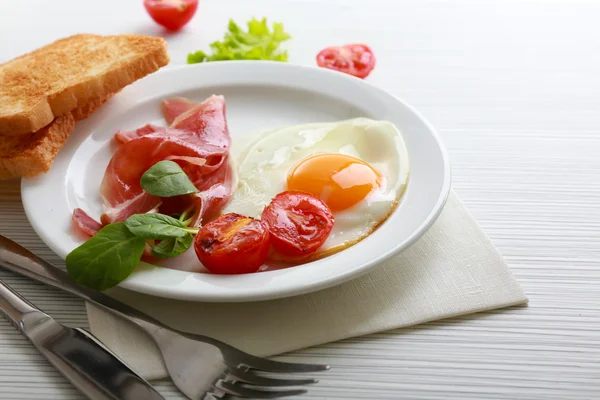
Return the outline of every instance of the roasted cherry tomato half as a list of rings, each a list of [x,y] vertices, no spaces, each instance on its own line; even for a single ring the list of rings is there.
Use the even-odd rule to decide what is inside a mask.
[[[361,44],[349,44],[344,46],[336,46],[328,47],[320,51],[316,58],[318,66],[338,71],[355,76],[359,78],[366,78],[375,66],[376,60],[372,51],[367,45]]]
[[[286,191],[277,195],[263,211],[262,220],[267,226],[271,235],[271,243],[274,250],[286,256],[305,256],[315,252],[327,239],[333,227],[334,217],[327,205],[321,200],[308,193],[296,191]]]
[[[198,0],[144,0],[144,6],[154,21],[166,28],[173,31],[178,30],[188,23],[191,20],[195,13],[198,5]]]
[[[239,274],[256,272],[267,259],[270,245],[270,237],[268,229],[261,221],[233,213],[229,213],[222,216],[202,227],[195,238],[194,243],[195,251],[200,262],[210,271],[217,274]]]

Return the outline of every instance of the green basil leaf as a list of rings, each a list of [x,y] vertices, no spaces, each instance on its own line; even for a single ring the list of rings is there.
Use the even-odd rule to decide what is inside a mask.
[[[164,197],[170,197],[198,192],[198,190],[190,180],[178,164],[172,161],[165,160],[157,163],[152,166],[142,175],[140,183],[141,187],[148,193],[155,196]]]
[[[188,235],[182,237],[176,238],[170,238],[162,241],[153,248],[152,253],[155,256],[161,258],[168,258],[175,257],[183,253],[190,248],[192,244],[194,239],[191,234],[186,234]]]
[[[125,224],[130,231],[135,235],[147,239],[154,239],[158,240],[163,239],[182,237],[188,234],[185,224],[179,220],[163,214],[152,214],[138,214],[130,216],[125,222]]]
[[[138,237],[129,231],[124,223],[114,223],[104,227],[94,236],[68,254],[66,258],[66,265],[69,276],[75,281],[90,288],[98,290],[104,290],[116,285],[128,277],[140,261],[145,245],[145,238]]]

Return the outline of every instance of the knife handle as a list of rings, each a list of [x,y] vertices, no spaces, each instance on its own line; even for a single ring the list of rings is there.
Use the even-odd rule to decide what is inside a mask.
[[[90,289],[75,282],[63,271],[40,258],[24,247],[0,234],[0,266],[8,270],[63,290],[101,307],[108,312],[118,317],[132,322],[151,336],[162,329],[172,330],[161,322],[150,316],[102,292]],[[209,342],[214,342],[214,339],[201,337],[197,334],[196,339],[202,338]]]
[[[42,282],[66,291],[76,296],[100,306],[110,312],[136,324],[144,330],[151,331],[157,327],[166,328],[164,324],[148,315],[101,292],[87,288],[75,282],[63,271],[42,259],[38,257],[33,253],[17,243],[5,237],[0,234],[0,265],[8,270]]]
[[[23,332],[26,332],[29,327],[28,324],[27,315],[30,314],[35,313],[37,322],[43,316],[49,317],[24,298],[17,293],[0,279],[0,311],[6,315],[17,328]]]
[[[19,244],[1,235],[0,236],[0,265],[9,270],[33,279],[47,283],[53,282],[50,284],[72,293],[77,292],[77,295],[89,300],[90,295],[82,291],[80,287],[71,280],[65,272],[55,267],[51,264],[40,258]]]
[[[91,400],[165,400],[156,390],[92,335],[84,330],[64,327],[29,302],[0,279],[0,309],[27,338],[31,340],[33,344],[48,361],[58,369],[61,374]]]

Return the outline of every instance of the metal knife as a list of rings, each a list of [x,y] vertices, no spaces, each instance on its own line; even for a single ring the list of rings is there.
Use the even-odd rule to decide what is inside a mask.
[[[113,353],[89,333],[82,329],[66,327],[59,323],[36,307],[17,293],[0,279],[0,310],[33,344],[69,381],[91,400],[155,400],[164,399],[150,384],[138,375],[126,365]]]

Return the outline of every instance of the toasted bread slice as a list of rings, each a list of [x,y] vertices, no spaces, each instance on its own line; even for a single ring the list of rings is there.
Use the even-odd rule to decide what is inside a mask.
[[[165,65],[169,62],[166,41],[161,38],[138,35],[128,35],[106,36],[86,34],[80,34],[63,39],[0,65],[0,135],[23,135],[31,137],[31,132],[36,132],[49,124],[57,117],[62,116],[81,106],[113,93]],[[70,118],[66,117],[63,123]]]
[[[90,102],[62,116],[58,117],[47,126],[32,134],[17,136],[0,136],[0,179],[7,179],[21,177],[34,177],[49,170],[58,152],[75,127],[75,122],[86,118],[94,112],[112,96],[108,95]]]
[[[116,93],[112,93],[92,101],[71,111],[71,112],[76,122],[87,118],[92,114],[110,98],[110,97]]]

